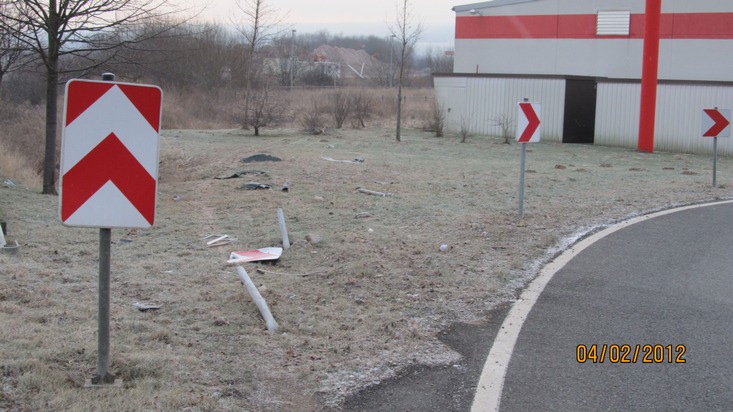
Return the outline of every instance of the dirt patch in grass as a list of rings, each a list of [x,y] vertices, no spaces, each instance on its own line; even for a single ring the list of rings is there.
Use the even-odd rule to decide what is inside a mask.
[[[165,131],[162,142],[156,226],[149,230],[113,230],[112,261],[112,372],[125,380],[122,390],[88,391],[81,387],[96,371],[96,340],[98,231],[64,227],[58,221],[58,198],[39,195],[40,189],[0,184],[0,207],[9,226],[9,237],[21,242],[20,256],[0,255],[0,409],[107,410],[113,407],[129,410],[316,410],[339,407],[345,397],[415,365],[437,365],[455,361],[459,355],[440,342],[437,334],[455,322],[479,322],[492,307],[515,297],[518,288],[534,277],[544,262],[587,231],[622,219],[667,207],[731,197],[731,159],[719,159],[717,189],[712,189],[709,157],[660,153],[648,154],[623,149],[542,143],[529,148],[523,219],[516,216],[520,149],[493,138],[473,137],[461,144],[459,137],[437,138],[417,130],[406,130],[401,144],[394,141],[392,129],[344,130],[325,136],[307,136],[295,130],[270,131],[257,139],[240,131]],[[271,335],[227,259],[230,251],[280,245],[276,208],[283,208],[292,245],[276,264],[244,264],[282,328]],[[269,154],[283,160],[253,164],[267,174],[224,180],[215,180],[254,167],[239,160],[255,154]],[[239,240],[233,245],[208,248],[202,236],[225,233]],[[239,186],[251,180],[272,185],[272,190],[239,190]],[[140,312],[131,305],[136,302],[160,305],[159,311]],[[392,194],[382,197],[357,192],[357,187]],[[321,156],[341,161],[362,158],[364,162],[332,162]]]

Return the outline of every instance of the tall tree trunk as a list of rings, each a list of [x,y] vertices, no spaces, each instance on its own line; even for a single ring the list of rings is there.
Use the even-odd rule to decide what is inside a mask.
[[[55,187],[56,167],[56,144],[58,83],[59,77],[58,71],[59,59],[59,45],[56,38],[50,29],[48,36],[48,46],[46,60],[46,68],[47,72],[46,79],[46,113],[45,146],[43,176],[43,185],[42,194],[49,194],[53,195],[58,194]],[[58,22],[58,18],[55,0],[50,0],[49,5],[49,28],[56,28]]]
[[[45,145],[43,184],[43,189],[42,194],[57,194],[55,186],[56,168],[56,134],[57,124],[58,72],[49,68],[46,83],[46,97],[47,101],[46,110]]]
[[[406,52],[405,52],[407,45],[403,39],[403,43],[401,53],[401,58],[399,67],[398,90],[397,115],[396,135],[396,139],[399,143],[401,140],[401,124],[402,102],[402,90],[404,75],[405,56]]]
[[[249,108],[251,85],[251,73],[253,64],[254,50],[254,45],[248,52],[248,61],[246,62],[245,73],[244,107],[243,128],[245,130],[249,130]]]
[[[398,93],[397,112],[396,139],[399,143],[401,140],[401,122],[402,100],[402,94],[401,75],[400,77],[400,83],[398,86]]]

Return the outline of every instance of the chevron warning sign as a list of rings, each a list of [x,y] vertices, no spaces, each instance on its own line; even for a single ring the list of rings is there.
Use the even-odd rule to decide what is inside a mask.
[[[60,219],[65,226],[111,228],[147,228],[153,225],[155,216],[162,95],[161,89],[155,86],[84,80],[70,80],[66,86],[62,136],[60,184]]]
[[[521,103],[518,103],[517,130],[517,142],[522,143],[534,143],[540,141],[540,127],[541,123],[540,116],[540,111],[541,105],[538,103],[532,103],[525,102]]]

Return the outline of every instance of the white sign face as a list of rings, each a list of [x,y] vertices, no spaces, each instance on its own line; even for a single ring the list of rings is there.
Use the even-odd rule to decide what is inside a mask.
[[[731,109],[719,109],[715,108],[713,109],[704,109],[702,113],[702,137],[730,137],[731,121]]]
[[[65,226],[112,228],[148,228],[154,224],[157,192],[158,158],[162,99],[162,92],[160,87],[101,81],[72,80],[67,83],[64,111],[61,158],[60,197],[60,219]]]
[[[516,138],[518,143],[534,143],[540,141],[540,117],[541,105],[538,103],[530,103],[524,102],[522,103],[518,103],[517,128]]]

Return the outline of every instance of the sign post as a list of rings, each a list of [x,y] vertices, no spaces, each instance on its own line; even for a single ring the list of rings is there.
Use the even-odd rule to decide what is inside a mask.
[[[517,128],[517,142],[521,144],[520,178],[519,189],[519,198],[518,213],[521,218],[524,212],[523,202],[525,182],[526,154],[526,144],[540,142],[540,113],[541,105],[538,103],[529,103],[526,97],[522,102],[518,103]]]
[[[713,137],[713,178],[712,185],[714,189],[716,187],[717,161],[717,142],[718,137],[730,137],[730,129],[731,109],[719,109],[716,107],[712,109],[703,109],[702,116],[702,137]]]
[[[102,81],[70,80],[66,86],[62,140],[59,214],[62,224],[71,227],[99,227],[99,247],[98,354],[97,374],[90,379],[92,385],[114,384],[116,377],[109,372],[110,358],[110,296],[111,228],[150,228],[154,222],[156,200],[162,93],[160,88],[152,86],[115,83],[113,74],[105,73]]]

